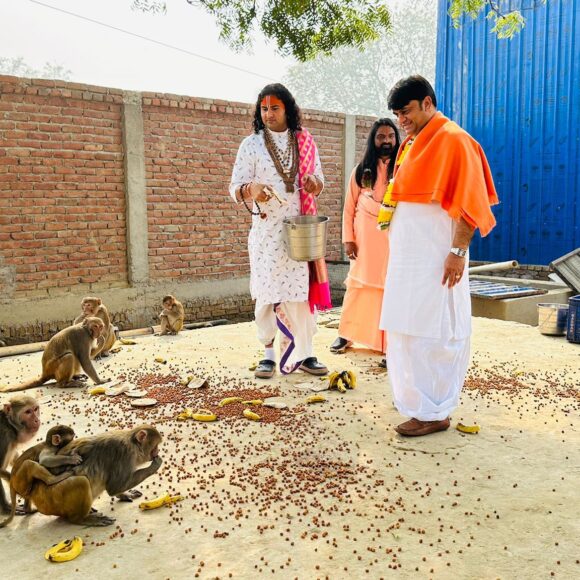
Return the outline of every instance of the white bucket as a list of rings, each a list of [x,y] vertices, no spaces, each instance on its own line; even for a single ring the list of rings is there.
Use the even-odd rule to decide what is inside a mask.
[[[327,229],[329,218],[324,216],[317,216],[308,215],[284,219],[283,225],[288,253],[291,259],[298,261],[313,261],[324,257],[326,253]]]
[[[564,335],[566,332],[568,311],[569,306],[565,304],[553,303],[540,303],[538,306],[538,325],[541,333],[547,335]]]

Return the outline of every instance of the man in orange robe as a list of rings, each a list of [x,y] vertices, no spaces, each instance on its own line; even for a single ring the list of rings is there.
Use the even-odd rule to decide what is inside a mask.
[[[390,251],[380,327],[388,332],[389,345],[387,359],[394,401],[400,413],[412,418],[395,428],[403,436],[419,436],[449,429],[450,415],[457,406],[469,362],[471,326],[471,307],[468,277],[469,244],[476,228],[486,237],[496,223],[490,207],[498,201],[489,166],[480,145],[466,132],[436,110],[437,101],[432,87],[424,77],[412,76],[398,82],[390,92],[388,104],[407,135],[397,161],[390,197],[396,205],[388,231]]]
[[[381,203],[389,181],[393,175],[394,164],[400,142],[397,129],[393,121],[387,118],[375,120],[368,137],[366,149],[361,161],[352,172],[343,210],[342,235],[345,253],[350,258],[350,268],[345,284],[347,289],[343,302],[339,331],[339,336],[329,349],[333,352],[342,353],[355,342],[382,353],[386,353],[386,333],[379,329],[379,325],[388,257],[388,233],[377,228],[377,219]]]

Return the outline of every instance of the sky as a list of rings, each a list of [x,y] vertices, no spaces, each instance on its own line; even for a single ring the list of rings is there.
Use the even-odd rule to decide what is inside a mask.
[[[216,98],[252,103],[262,87],[270,82],[281,81],[295,59],[277,56],[274,49],[261,38],[256,39],[252,53],[235,54],[221,40],[214,19],[199,8],[190,5],[184,0],[167,0],[167,14],[147,14],[132,10],[130,0],[0,0],[0,21],[2,28],[0,39],[0,58],[23,58],[28,66],[41,70],[47,61],[71,70],[71,81],[130,90],[163,92],[200,97]],[[58,11],[65,11],[143,36],[219,62],[213,62],[138,38],[117,30]],[[246,73],[232,67],[244,69]]]

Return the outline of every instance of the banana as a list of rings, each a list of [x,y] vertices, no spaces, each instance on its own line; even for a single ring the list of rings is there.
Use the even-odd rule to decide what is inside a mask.
[[[230,397],[222,399],[218,404],[218,407],[221,407],[234,403],[242,402],[242,398],[238,397]]]
[[[135,345],[137,344],[136,341],[128,339],[122,338],[120,338],[119,341],[121,344],[126,345]]]
[[[186,420],[190,418],[193,418],[193,410],[188,408],[187,408],[177,416],[177,420],[182,421]]]
[[[325,397],[321,395],[311,395],[306,399],[306,403],[309,404],[317,403],[326,401]]]
[[[186,386],[192,381],[194,377],[192,375],[188,375],[188,376],[181,379],[180,378],[180,383],[182,386]]]
[[[172,496],[168,493],[153,500],[141,502],[139,505],[139,509],[146,511],[156,509],[166,505],[170,505],[177,502],[181,501],[186,498],[180,495]]]
[[[217,420],[217,416],[209,410],[205,409],[200,409],[195,413],[191,413],[191,418],[197,421],[210,422]]]
[[[56,544],[46,551],[45,555],[45,559],[52,562],[64,562],[72,560],[79,556],[83,548],[83,542],[81,538],[76,536],[72,539],[68,539]]]
[[[163,364],[166,364],[167,362],[167,360],[162,357],[155,357],[155,362]]]
[[[255,371],[259,363],[255,362],[251,364],[249,368],[248,366],[248,370],[253,371]]]
[[[336,383],[336,386],[339,391],[339,392],[344,393],[347,391],[347,386],[346,388],[345,383],[342,377],[339,377],[339,378]]]
[[[243,404],[250,405],[257,405],[255,406],[263,405],[263,400],[261,399],[253,399],[255,400],[242,401]]]
[[[480,426],[478,425],[463,425],[462,423],[458,423],[456,426],[457,430],[463,433],[477,434],[480,430]]]
[[[97,395],[101,395],[105,393],[107,388],[99,386],[91,389],[88,392],[89,394],[94,396]]]
[[[357,385],[357,379],[356,375],[353,371],[349,370],[344,372],[348,373],[347,374],[349,379],[348,384],[349,384],[351,389],[355,389]]]
[[[253,412],[249,409],[245,409],[243,412],[244,417],[253,421],[260,421],[261,417],[257,414]]]
[[[330,390],[331,389],[336,387],[337,385],[337,381],[340,376],[340,373],[336,371],[333,371],[328,377]]]

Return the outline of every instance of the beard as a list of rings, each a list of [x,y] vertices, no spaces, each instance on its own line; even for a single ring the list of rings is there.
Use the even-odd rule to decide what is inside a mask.
[[[380,146],[377,150],[379,157],[390,157],[395,149],[391,143],[385,143]]]

